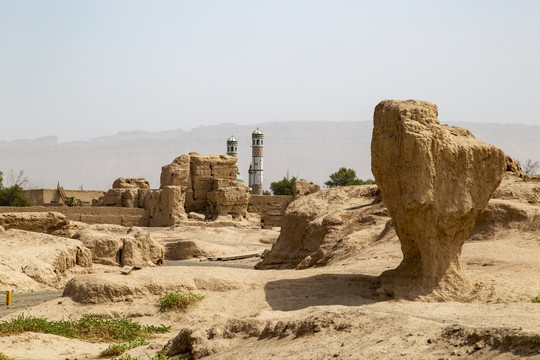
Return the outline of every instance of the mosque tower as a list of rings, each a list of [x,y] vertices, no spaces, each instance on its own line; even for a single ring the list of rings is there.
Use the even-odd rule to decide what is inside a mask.
[[[227,141],[227,155],[237,158],[238,144],[238,142],[233,135]],[[237,173],[236,180],[240,182],[244,183],[244,179],[240,176],[240,173],[237,164]]]
[[[249,185],[252,189],[252,193],[258,195],[263,195],[263,154],[264,136],[262,132],[257,128],[252,134],[252,162],[249,169]]]
[[[237,157],[238,143],[238,141],[233,137],[235,136],[231,136],[227,141],[227,155]]]

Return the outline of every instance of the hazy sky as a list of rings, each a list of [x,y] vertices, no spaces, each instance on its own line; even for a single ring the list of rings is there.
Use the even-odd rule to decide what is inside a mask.
[[[132,130],[160,131],[224,123],[255,124],[271,121],[324,120],[371,120],[374,106],[381,100],[417,98],[437,103],[441,122],[460,121],[540,124],[540,0],[427,1],[293,0],[198,1],[74,0],[0,0],[0,141],[58,135],[61,141],[81,140]]]

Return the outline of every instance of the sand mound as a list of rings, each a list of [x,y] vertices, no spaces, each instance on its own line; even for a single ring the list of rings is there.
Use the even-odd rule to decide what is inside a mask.
[[[302,268],[332,264],[350,257],[360,256],[369,246],[385,241],[398,241],[393,225],[384,204],[378,201],[375,186],[357,186],[329,189],[297,199],[291,203],[287,210],[283,226],[277,242],[270,251],[264,254],[264,260],[257,264],[257,269],[271,269]],[[479,215],[467,241],[486,241],[506,238],[511,233],[518,231],[524,236],[540,240],[540,182],[528,181],[516,175],[507,173],[484,211]]]
[[[175,338],[171,340],[167,346],[169,350],[169,356],[182,355],[195,359],[203,358],[223,351],[237,345],[242,340],[249,338],[255,338],[256,340],[281,339],[288,337],[295,339],[317,333],[347,331],[353,327],[353,320],[342,314],[330,313],[326,312],[301,319],[275,320],[247,319],[233,319],[221,324],[205,328],[197,327],[182,329]]]
[[[530,181],[525,180],[519,176],[508,173],[504,178],[498,189],[494,192],[493,197],[488,204],[486,208],[477,219],[474,227],[469,237],[470,240],[489,240],[497,238],[504,238],[509,231],[518,231],[527,236],[540,239],[540,182]]]
[[[286,211],[279,238],[270,251],[264,254],[264,259],[255,267],[259,269],[277,269],[294,268],[301,269],[313,266],[323,266],[333,261],[345,259],[359,253],[361,249],[375,242],[392,237],[393,232],[390,228],[388,212],[377,196],[377,187],[373,185],[340,187],[317,192],[297,199],[290,204]]]
[[[164,255],[164,251],[163,247],[152,240],[148,232],[137,227],[126,227],[115,225],[90,225],[81,229],[74,234],[73,238],[77,239],[83,242],[92,252],[93,261],[104,265],[121,266],[129,265],[138,268],[153,266],[163,263]]]
[[[135,271],[128,275],[114,274],[96,274],[82,275],[74,278],[68,282],[64,290],[63,296],[69,297],[78,303],[92,304],[110,302],[129,301],[137,298],[141,298],[151,295],[162,295],[168,291],[194,291],[198,290],[219,291],[228,291],[241,288],[240,283],[235,281],[205,276],[186,278],[179,277],[178,274],[161,272],[151,272]]]
[[[91,343],[77,339],[70,339],[60,336],[30,332],[26,332],[18,335],[13,335],[0,337],[0,354],[9,354],[10,358],[21,360],[37,359],[42,360],[77,359],[95,359],[97,354],[106,349],[111,344],[105,343]]]
[[[76,266],[85,267],[90,267],[92,263],[90,250],[77,240],[67,239],[50,235],[12,229],[0,233],[0,289],[18,290],[43,289],[50,287],[59,288],[66,282],[66,272]]]

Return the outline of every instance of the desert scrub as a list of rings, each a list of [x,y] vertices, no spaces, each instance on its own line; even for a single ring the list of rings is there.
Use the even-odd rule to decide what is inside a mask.
[[[92,314],[86,315],[78,320],[71,320],[50,321],[46,319],[22,315],[7,321],[0,322],[0,336],[19,334],[25,332],[32,332],[52,334],[69,338],[75,338],[90,342],[130,342],[150,335],[154,333],[163,333],[168,332],[170,328],[163,325],[158,327],[154,326],[143,326],[125,317],[99,316]]]
[[[141,346],[150,344],[143,338],[140,338],[133,341],[124,343],[113,344],[104,350],[99,354],[99,358],[117,356],[121,355],[128,350]]]
[[[166,312],[171,310],[184,311],[189,307],[195,304],[205,297],[202,295],[194,294],[190,292],[185,293],[177,292],[168,292],[163,296],[159,298],[159,305],[162,312]]]
[[[540,294],[538,295],[537,296],[532,298],[531,301],[531,302],[536,303],[540,303]]]
[[[169,351],[169,349],[163,349],[159,351],[158,351],[153,359],[154,360],[167,360],[169,359],[168,355]]]
[[[0,360],[14,360],[14,359],[2,353],[0,353]]]
[[[118,358],[114,358],[114,360],[138,360],[140,359],[135,358],[128,354],[126,354]]]

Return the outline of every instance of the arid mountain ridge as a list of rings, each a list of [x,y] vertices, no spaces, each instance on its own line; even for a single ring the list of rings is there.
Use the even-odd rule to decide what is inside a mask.
[[[58,181],[67,189],[108,189],[117,177],[143,177],[149,180],[152,188],[158,188],[161,166],[169,163],[177,156],[191,152],[206,154],[222,153],[226,152],[226,139],[233,134],[239,142],[238,164],[242,177],[247,180],[247,172],[251,159],[250,137],[252,131],[259,127],[265,135],[264,160],[264,181],[266,190],[272,181],[278,180],[287,174],[320,184],[328,180],[328,175],[343,166],[355,169],[359,178],[371,178],[370,147],[373,125],[371,121],[342,122],[274,122],[252,125],[223,124],[214,126],[201,126],[190,131],[176,130],[157,132],[134,131],[77,142],[60,142],[54,136],[28,140],[0,141],[0,170],[5,173],[12,169],[16,171],[24,170],[33,188],[55,188]],[[535,125],[451,122],[449,125],[467,128],[479,139],[499,147],[507,154],[521,161],[528,159],[540,160],[540,126]]]

